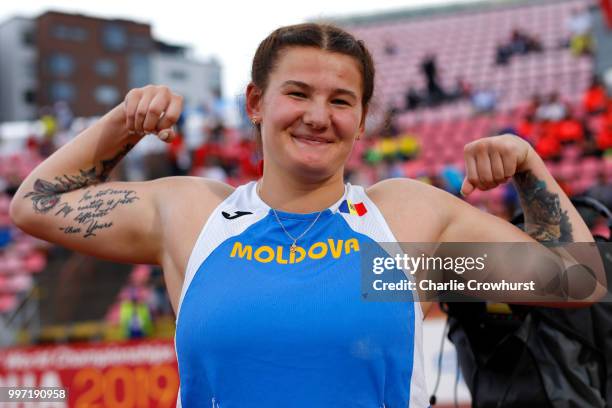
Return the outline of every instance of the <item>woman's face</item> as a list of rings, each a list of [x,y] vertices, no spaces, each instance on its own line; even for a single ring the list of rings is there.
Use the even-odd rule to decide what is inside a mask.
[[[352,56],[325,51],[312,47],[292,47],[281,51],[275,68],[270,74],[267,87],[262,96],[253,86],[249,86],[248,95],[251,116],[260,119],[264,157],[267,170],[285,171],[312,179],[328,178],[341,171],[352,149],[354,140],[363,130],[362,119],[364,115],[362,107],[362,79],[358,63]]]

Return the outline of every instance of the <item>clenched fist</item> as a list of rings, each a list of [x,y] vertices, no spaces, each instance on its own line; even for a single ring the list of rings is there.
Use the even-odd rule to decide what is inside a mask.
[[[149,85],[144,87],[130,90],[125,97],[124,103],[126,126],[129,132],[137,134],[141,134],[152,133],[157,135],[159,139],[165,142],[169,142],[173,140],[176,135],[172,127],[178,120],[183,108],[183,97],[174,93],[166,86]]]
[[[525,170],[530,159],[537,155],[529,143],[517,136],[509,134],[476,140],[466,145],[464,149],[464,155],[466,167],[466,175],[461,188],[461,193],[468,196],[474,189],[487,190],[491,189],[510,180],[515,174]]]

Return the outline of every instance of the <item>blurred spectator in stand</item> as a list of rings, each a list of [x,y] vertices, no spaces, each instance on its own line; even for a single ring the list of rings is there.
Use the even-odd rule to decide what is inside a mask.
[[[510,51],[511,49],[512,54],[527,54],[529,51],[529,44],[530,40],[528,36],[524,34],[518,29],[514,29],[512,32],[510,41],[509,46]]]
[[[578,119],[574,117],[568,108],[565,118],[556,124],[557,137],[561,143],[577,143],[581,144],[584,142],[585,134],[584,130],[583,125]]]
[[[43,157],[48,157],[55,151],[55,147],[54,140],[57,130],[58,126],[57,121],[53,114],[53,112],[49,107],[45,107],[41,109],[40,120],[43,126],[43,139],[40,145],[40,152]]]
[[[63,101],[59,101],[54,104],[54,115],[57,121],[58,129],[62,131],[70,130],[74,116],[71,109],[67,102]]]
[[[398,147],[397,138],[391,136],[387,136],[381,138],[377,143],[377,147],[381,154],[384,161],[388,163],[392,163],[397,160],[399,151]]]
[[[435,55],[430,53],[430,54],[425,55],[421,63],[421,71],[424,75],[426,80],[427,94],[427,101],[429,105],[434,106],[438,105],[446,99],[447,95],[440,85],[438,75],[438,69]]]
[[[0,250],[4,250],[13,241],[12,234],[12,227],[9,225],[4,225],[0,224]]]
[[[405,177],[405,175],[403,167],[400,162],[396,161],[388,164],[387,177],[385,178],[401,178]]]
[[[510,39],[507,43],[499,43],[496,50],[496,64],[501,65],[506,65],[509,61],[512,55],[522,55],[534,52],[541,52],[543,49],[541,42],[536,36],[530,35],[518,29],[514,29],[511,34]]]
[[[234,150],[235,159],[238,161],[239,173],[247,180],[251,180],[259,177],[258,166],[259,155],[256,150],[254,142],[243,136]]]
[[[423,97],[415,88],[413,84],[410,84],[406,93],[405,100],[405,110],[415,110],[419,108],[423,102]]]
[[[603,123],[600,130],[596,136],[596,141],[597,149],[603,152],[609,149],[612,149],[612,115],[608,115],[604,119]]]
[[[539,156],[546,160],[553,160],[558,161],[561,157],[561,143],[555,131],[555,126],[554,122],[546,121],[535,124],[533,139],[535,143],[534,147]]]
[[[503,43],[499,43],[496,48],[496,56],[495,63],[500,66],[507,65],[510,60],[510,58],[512,55],[512,50],[507,44]]]
[[[219,120],[216,120],[213,127],[211,129],[210,138],[210,142],[213,143],[222,144],[225,140],[224,135],[225,137],[225,127],[223,121]]]
[[[120,326],[125,338],[128,339],[137,339],[146,337],[152,334],[153,327],[151,315],[147,303],[142,300],[137,287],[129,287],[129,297],[120,304]]]
[[[170,316],[173,314],[170,302],[169,302],[162,270],[160,267],[154,266],[151,272],[151,278],[152,292],[150,304],[154,316]]]
[[[399,151],[399,158],[403,161],[410,160],[418,156],[420,149],[420,144],[418,138],[411,134],[405,134],[399,137],[398,145]]]
[[[457,76],[455,82],[455,87],[449,96],[449,98],[455,100],[459,100],[463,99],[470,98],[472,94],[472,85],[466,80],[461,76]]]
[[[444,189],[453,195],[460,196],[460,192],[464,176],[462,172],[458,168],[453,165],[446,165],[441,172],[440,177],[443,182]]]
[[[392,56],[397,54],[397,48],[396,44],[387,38],[388,39],[385,39],[384,51],[387,56]]]
[[[171,176],[178,176],[187,175],[191,167],[191,159],[188,150],[185,145],[183,136],[179,133],[176,138],[169,143],[167,148],[168,156],[171,167]]]
[[[511,50],[512,54],[526,54],[529,52],[529,48],[528,44],[530,39],[518,29],[514,29],[511,34],[510,41],[508,45],[510,50]]]
[[[562,101],[560,99],[558,92],[552,92],[544,102],[540,105],[535,114],[537,119],[543,121],[559,121],[563,119],[567,115],[569,110],[567,105]]]
[[[366,149],[363,155],[363,159],[365,163],[371,166],[375,166],[382,161],[383,157],[378,143],[374,143],[370,148]]]
[[[591,83],[589,87],[585,92],[583,96],[583,107],[586,113],[590,115],[595,115],[603,113],[606,110],[607,98],[606,90],[598,76],[594,75],[592,79]]]
[[[593,41],[591,33],[592,27],[592,19],[589,9],[587,7],[580,9],[574,9],[567,22],[567,27],[570,34],[569,44],[572,52],[575,56],[587,55],[591,55],[593,51]]]
[[[485,86],[481,88],[476,90],[472,93],[471,100],[475,115],[476,114],[488,114],[492,113],[496,110],[497,104],[497,93],[492,89]]]

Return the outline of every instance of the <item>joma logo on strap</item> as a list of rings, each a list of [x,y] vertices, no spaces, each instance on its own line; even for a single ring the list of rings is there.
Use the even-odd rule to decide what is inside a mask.
[[[223,217],[229,220],[238,218],[242,216],[247,215],[253,214],[252,212],[246,211],[237,211],[233,214],[228,213],[224,211],[222,211],[222,213]]]

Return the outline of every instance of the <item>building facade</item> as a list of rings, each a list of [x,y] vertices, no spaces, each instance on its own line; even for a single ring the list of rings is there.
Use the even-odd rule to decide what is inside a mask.
[[[166,85],[175,92],[183,96],[185,106],[192,108],[211,105],[213,100],[221,96],[221,66],[217,60],[199,61],[186,55],[188,51],[185,47],[170,46],[158,43],[158,49],[151,59],[151,77],[153,83]]]
[[[88,16],[50,11],[33,18],[15,17],[0,24],[0,122],[36,119],[45,108],[53,108],[59,102],[65,102],[75,116],[86,117],[102,115],[122,100],[130,89],[152,83],[167,85],[185,97],[188,106],[200,106],[207,103],[220,94],[221,82],[221,68],[217,60],[199,61],[189,56],[187,47],[166,44],[153,39],[150,25],[121,19],[105,19]]]
[[[37,50],[35,44],[35,33],[36,25],[34,20],[21,17],[15,17],[0,24],[0,122],[7,121],[20,121],[32,119],[37,115],[36,93],[38,81],[37,76]]]
[[[36,42],[38,50],[38,74],[39,84],[36,103],[40,106],[51,106],[59,101],[67,102],[76,116],[92,116],[102,114],[118,103],[130,88],[150,83],[149,60],[154,48],[150,25],[123,20],[111,20],[54,12],[47,12],[36,18]]]

